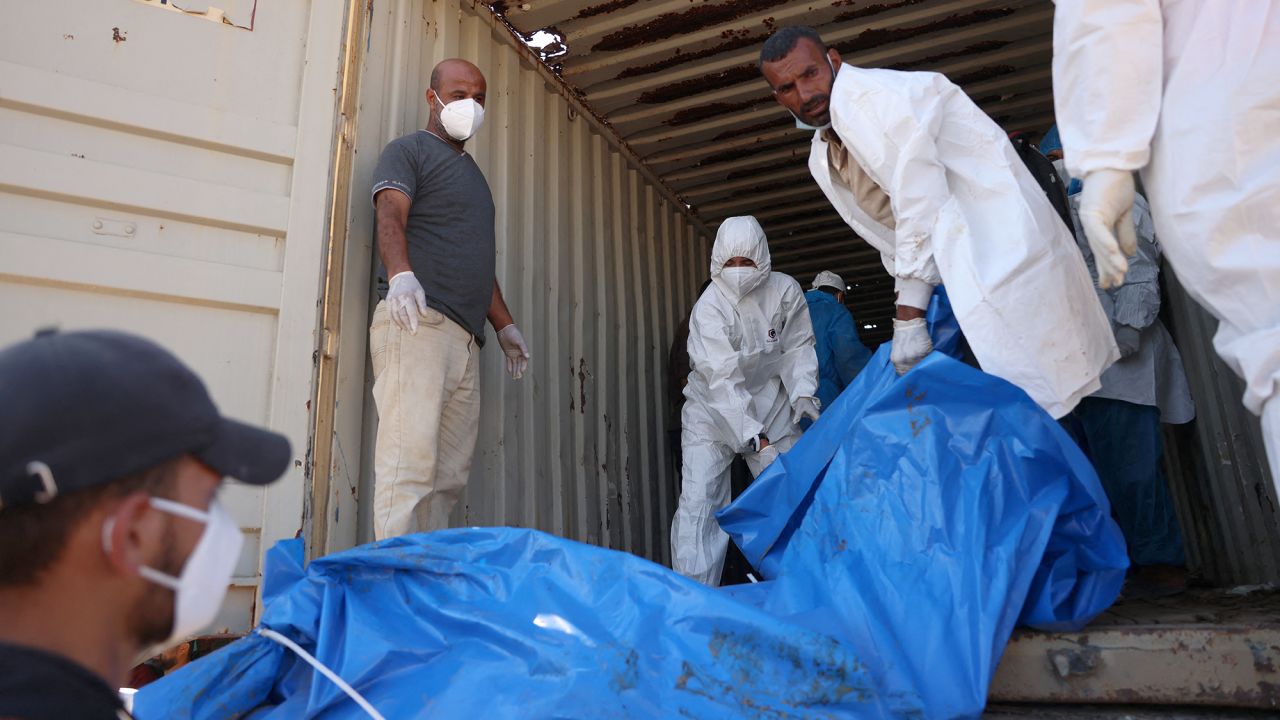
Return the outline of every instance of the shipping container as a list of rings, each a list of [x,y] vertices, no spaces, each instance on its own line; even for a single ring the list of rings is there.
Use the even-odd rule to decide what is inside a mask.
[[[1023,0],[905,0],[879,3],[776,0],[552,0],[487,4],[463,0],[223,0],[174,4],[161,0],[78,0],[6,4],[0,59],[0,345],[28,337],[39,327],[117,327],[157,339],[198,370],[227,414],[286,433],[296,459],[285,479],[265,489],[232,486],[225,495],[248,540],[216,632],[236,634],[253,626],[263,548],[301,532],[313,556],[371,540],[373,409],[367,331],[375,296],[371,175],[385,143],[425,126],[427,79],[435,62],[458,55],[478,64],[489,82],[485,125],[467,145],[493,188],[498,228],[498,280],[533,353],[530,371],[521,382],[508,380],[495,342],[481,352],[482,414],[472,476],[452,524],[525,526],[669,563],[668,531],[679,490],[666,364],[670,344],[705,278],[714,228],[727,215],[754,213],[768,231],[775,267],[805,283],[820,269],[836,270],[849,282],[848,304],[868,346],[889,338],[893,288],[874,251],[854,238],[807,175],[808,137],[773,100],[754,67],[760,43],[779,25],[809,23],[852,64],[945,72],[1006,129],[1042,134],[1051,124],[1052,3]],[[992,691],[1011,701],[1149,702],[1274,707],[1280,700],[1280,635],[1270,599],[1223,611],[1222,595],[1194,595],[1108,620],[1092,634],[1017,637]],[[1218,587],[1280,584],[1280,521],[1255,418],[1239,406],[1240,383],[1212,352],[1213,320],[1186,295],[1167,270],[1166,320],[1180,345],[1200,413],[1194,424],[1170,431],[1167,458],[1193,574]],[[1166,672],[1132,673],[1153,658],[1171,662]]]

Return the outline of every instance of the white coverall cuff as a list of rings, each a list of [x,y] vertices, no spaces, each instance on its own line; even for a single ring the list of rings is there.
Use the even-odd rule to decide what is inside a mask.
[[[922,280],[911,278],[897,278],[896,282],[897,298],[897,304],[917,308],[923,310],[927,309],[934,290],[934,285]]]

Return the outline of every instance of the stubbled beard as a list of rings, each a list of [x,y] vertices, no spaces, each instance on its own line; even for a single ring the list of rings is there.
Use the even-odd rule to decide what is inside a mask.
[[[168,638],[174,626],[176,605],[176,593],[172,589],[150,583],[148,590],[134,607],[127,618],[127,626],[140,647],[145,648],[155,646]],[[172,523],[166,529],[164,539],[163,552],[158,563],[154,566],[156,570],[175,577],[180,577],[183,563],[177,556],[175,535]]]

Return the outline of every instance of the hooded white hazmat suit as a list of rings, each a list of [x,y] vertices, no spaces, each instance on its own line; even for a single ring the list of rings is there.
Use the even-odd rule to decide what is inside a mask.
[[[1247,382],[1244,406],[1261,416],[1273,480],[1280,492],[1280,94],[1280,3],[1275,0],[1214,0],[1207,2],[1164,0],[1056,0],[1053,70],[1056,115],[1068,173],[1082,179],[1099,170],[1140,170],[1165,255],[1190,294],[1221,321],[1213,342],[1222,359]]]
[[[944,284],[960,326],[983,370],[1017,385],[1056,419],[1068,413],[1080,400],[1100,387],[1099,376],[1119,357],[1110,326],[1097,301],[1094,286],[1072,236],[998,125],[977,107],[962,90],[938,73],[866,69],[840,64],[829,100],[832,128],[853,160],[888,196],[896,226],[891,228],[860,207],[855,195],[830,165],[823,129],[814,133],[809,163],[812,176],[849,226],[881,253],[884,266],[896,279],[900,303],[924,309],[934,286]]]
[[[801,431],[793,421],[793,409],[799,399],[817,396],[818,367],[813,330],[802,289],[794,279],[772,271],[765,234],[754,217],[729,217],[721,225],[713,248],[710,269],[712,283],[695,304],[690,321],[688,348],[691,369],[682,416],[682,489],[671,532],[673,569],[705,584],[718,586],[729,540],[713,516],[730,501],[730,465],[735,455],[742,454],[755,477],[775,458],[793,445]],[[732,257],[745,257],[756,263],[755,268],[724,268]],[[751,451],[751,441],[763,433],[771,444],[759,453]]]

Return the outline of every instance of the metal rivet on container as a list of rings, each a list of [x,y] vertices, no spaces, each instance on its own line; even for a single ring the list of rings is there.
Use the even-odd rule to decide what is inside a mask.
[[[134,223],[130,223],[126,225],[125,230],[126,234],[130,234],[131,235],[135,233],[136,227]]]
[[[103,228],[103,224],[101,220],[95,220],[92,225],[93,229],[97,230],[101,230]]]

